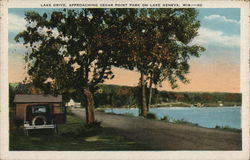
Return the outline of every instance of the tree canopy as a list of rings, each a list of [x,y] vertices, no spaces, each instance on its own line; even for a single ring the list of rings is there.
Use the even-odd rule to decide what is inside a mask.
[[[197,19],[198,11],[194,9],[162,9],[137,9],[133,12],[133,16],[129,15],[130,16],[128,28],[124,34],[125,48],[124,54],[128,61],[125,65],[130,65],[130,68],[135,69],[147,75],[152,73],[154,82],[156,84],[160,83],[165,80],[168,80],[173,89],[176,86],[177,79],[185,83],[187,82],[185,75],[189,70],[189,66],[188,62],[191,56],[199,57],[200,53],[205,50],[203,47],[196,44],[192,44],[192,40],[198,35],[198,30],[200,26],[199,20]]]
[[[145,89],[146,81],[150,79],[150,88],[153,82],[156,85],[160,85],[163,81],[167,80],[171,86],[173,88],[177,87],[177,82],[178,80],[184,83],[188,83],[189,81],[185,76],[189,71],[189,64],[188,62],[191,56],[199,57],[200,52],[204,51],[204,48],[196,44],[192,44],[192,40],[197,36],[200,23],[197,19],[198,12],[194,9],[135,9],[127,13],[124,19],[128,19],[128,24],[123,36],[124,48],[123,52],[124,56],[123,61],[127,60],[124,67],[138,70],[141,74],[141,78],[140,78],[142,90],[142,112],[143,116],[146,116],[146,93]],[[123,63],[119,63],[120,67]]]
[[[188,62],[191,56],[198,56],[203,49],[202,47],[191,43],[192,39],[198,35],[199,22],[196,18],[198,12],[194,9],[106,9],[102,8],[96,9],[84,8],[82,9],[64,9],[42,14],[33,11],[25,13],[25,18],[28,24],[25,30],[17,35],[15,40],[27,45],[30,49],[25,58],[27,63],[28,73],[33,84],[47,93],[75,95],[84,95],[86,102],[86,115],[88,124],[94,122],[94,108],[93,93],[96,89],[97,84],[102,83],[107,79],[113,79],[112,66],[122,67],[131,70],[136,69],[144,75],[151,78],[154,84],[159,84],[164,80],[168,80],[173,88],[178,78],[183,82],[187,82],[185,75],[188,71],[189,67]]]

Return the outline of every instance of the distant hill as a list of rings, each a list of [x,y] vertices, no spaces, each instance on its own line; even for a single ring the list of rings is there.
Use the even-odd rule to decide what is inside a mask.
[[[185,106],[198,106],[196,105],[203,106],[241,106],[241,93],[237,93],[215,92],[183,92],[163,91],[159,91],[153,88],[152,99],[152,104],[160,104],[173,103],[179,105],[175,102],[183,102],[181,105],[185,104]],[[104,105],[111,105],[120,106],[129,105],[127,106],[139,105],[140,101],[139,102],[140,96],[140,88],[138,87],[125,86],[113,85],[108,85],[102,84],[98,86],[103,91],[94,95],[96,104],[101,106]],[[149,95],[149,89],[147,89],[147,95]]]
[[[241,93],[236,93],[214,92],[182,92],[164,91],[160,91],[152,88],[152,98],[151,105],[158,106],[162,104],[168,104],[171,106],[175,105],[180,106],[184,105],[185,106],[241,106],[241,100],[242,98]],[[140,87],[136,86],[137,87],[113,85],[102,84],[98,85],[99,89],[95,92],[94,97],[95,105],[96,107],[105,106],[110,106],[119,107],[126,106],[131,107],[140,105],[140,100],[141,96]],[[26,88],[24,84],[16,83],[10,83],[9,85],[15,90],[12,92],[19,92],[19,94],[26,91],[25,88]],[[84,102],[82,95],[71,95],[75,97],[70,97],[70,96],[66,94],[62,97],[66,103],[70,98],[72,98],[78,102]],[[146,91],[148,98],[149,92],[149,88]],[[17,90],[22,89],[21,92]],[[19,84],[22,87],[18,87]]]

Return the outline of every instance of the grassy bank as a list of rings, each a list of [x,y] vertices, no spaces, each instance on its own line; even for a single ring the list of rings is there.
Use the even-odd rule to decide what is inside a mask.
[[[97,127],[91,128],[84,124],[82,120],[72,115],[67,115],[67,123],[59,126],[59,133],[55,135],[49,130],[38,130],[31,132],[29,136],[24,135],[23,128],[16,128],[12,122],[10,122],[10,142],[9,149],[12,151],[16,150],[17,151],[21,150],[34,151],[97,151],[101,151],[108,150],[106,151],[119,150],[150,150],[150,147],[145,145],[141,142],[137,142],[126,139],[119,135],[119,131],[109,128]]]
[[[148,113],[146,118],[149,119],[153,120],[166,122],[169,123],[185,125],[189,126],[193,126],[202,128],[206,128],[207,127],[203,127],[198,124],[199,123],[194,123],[187,121],[183,119],[173,119],[168,116],[165,116],[161,118],[157,117],[154,113],[150,113],[150,112]],[[210,128],[212,129],[228,131],[241,133],[241,129],[233,128],[232,128],[228,126],[220,126],[216,125],[214,128]],[[117,114],[109,112],[104,113],[104,109],[102,110],[97,110],[106,114],[108,114],[121,115],[131,117],[138,117],[136,116],[131,113]]]

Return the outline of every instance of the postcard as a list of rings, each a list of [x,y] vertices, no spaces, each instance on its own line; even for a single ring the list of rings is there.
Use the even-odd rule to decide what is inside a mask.
[[[110,0],[60,1],[9,0],[0,2],[0,31],[1,35],[0,60],[1,84],[0,101],[1,120],[0,159],[64,159],[183,159],[237,159],[242,160],[249,159],[250,146],[249,141],[250,130],[249,107],[249,46],[250,42],[249,35],[249,1],[233,0],[198,1],[194,0],[186,1],[165,1],[161,0],[153,1],[149,0],[145,1],[132,0],[126,2]]]

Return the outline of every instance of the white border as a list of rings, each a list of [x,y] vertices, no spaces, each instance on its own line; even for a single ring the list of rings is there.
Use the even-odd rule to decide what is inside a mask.
[[[114,0],[98,1],[94,0],[78,1],[71,2],[66,0],[56,1],[55,0],[51,1],[45,0],[41,1],[27,0],[13,0],[7,1],[1,2],[1,24],[0,28],[1,38],[1,45],[0,49],[1,57],[1,62],[0,66],[1,76],[0,82],[1,82],[0,100],[1,104],[1,119],[0,123],[1,127],[0,132],[1,132],[0,143],[0,159],[56,159],[100,159],[143,159],[147,160],[152,159],[193,159],[235,159],[249,159],[249,89],[249,35],[249,1],[226,1],[222,0],[206,1],[200,1],[196,0],[190,1],[170,1],[162,0],[152,1],[154,0],[140,1],[131,0],[127,3],[161,3],[171,3],[176,4],[189,3],[194,4],[201,3],[203,8],[241,8],[241,89],[243,101],[242,114],[242,130],[243,138],[242,140],[243,146],[243,151],[146,151],[135,151],[131,152],[123,151],[108,152],[102,151],[88,151],[74,152],[70,151],[64,152],[52,151],[48,152],[42,151],[37,152],[33,151],[8,151],[8,142],[9,144],[8,131],[9,126],[8,119],[8,39],[8,8],[41,8],[41,4],[48,3],[54,4],[57,3],[66,3],[64,4],[74,3],[125,3],[121,0]]]

